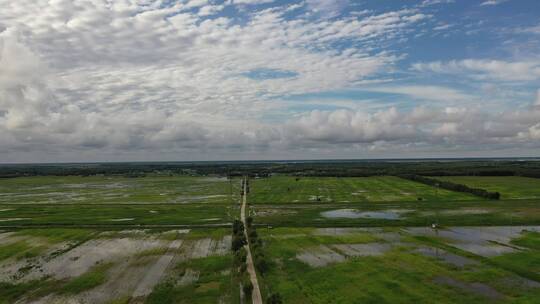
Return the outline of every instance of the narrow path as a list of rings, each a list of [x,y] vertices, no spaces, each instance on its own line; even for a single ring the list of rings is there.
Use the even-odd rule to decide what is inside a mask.
[[[241,220],[244,225],[244,232],[245,236],[248,241],[248,243],[245,247],[247,252],[247,257],[246,261],[247,265],[247,270],[250,277],[251,282],[253,286],[252,299],[252,304],[263,304],[262,298],[255,269],[250,248],[249,244],[249,239],[247,233],[246,213],[247,195],[247,179],[244,179],[243,184],[243,191],[241,211]]]

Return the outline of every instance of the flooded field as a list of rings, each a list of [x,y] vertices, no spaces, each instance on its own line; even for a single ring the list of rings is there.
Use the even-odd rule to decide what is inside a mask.
[[[0,283],[3,287],[0,291],[0,303],[60,303],[141,303],[160,296],[161,288],[168,287],[171,294],[177,292],[185,298],[188,294],[194,302],[204,299],[222,303],[231,303],[231,283],[230,270],[232,266],[232,258],[230,252],[231,237],[228,233],[228,229],[199,231],[175,230],[156,232],[145,230],[103,231],[68,229],[55,229],[48,231],[24,230],[0,233]],[[220,272],[216,274],[214,268],[206,268],[206,264],[219,262]],[[205,291],[199,290],[200,284],[206,284]]]
[[[400,218],[400,214],[403,213],[409,212],[412,210],[395,210],[373,211],[361,211],[354,209],[337,209],[339,210],[334,210],[322,212],[321,215],[326,218],[368,218],[381,219],[396,220]]]
[[[253,180],[247,211],[256,225],[259,239],[255,262],[260,286],[263,299],[278,293],[285,303],[533,303],[540,297],[540,207],[535,199],[519,199],[492,201],[440,189],[395,177],[379,176],[367,178],[318,178],[276,177]],[[86,177],[16,178],[0,184],[0,303],[101,303],[105,304],[134,303],[249,303],[233,257],[231,224],[240,214],[240,179],[231,180],[219,177],[155,176],[130,178]]]
[[[534,302],[540,293],[540,268],[522,269],[505,261],[509,259],[520,259],[522,263],[533,263],[540,254],[539,248],[529,244],[540,241],[540,226],[522,226],[518,227],[451,227],[444,229],[420,228],[278,228],[264,230],[263,237],[268,241],[268,249],[277,267],[263,280],[269,287],[280,292],[286,299],[285,303],[316,303],[335,302],[354,303],[375,301],[389,303],[435,302],[440,303],[491,303],[496,300],[501,303]],[[477,247],[463,246],[475,243]],[[508,248],[495,250],[495,247]]]
[[[157,176],[138,177],[134,178],[97,176],[85,177],[76,176],[60,177],[30,177],[7,179],[0,183],[0,203],[20,204],[114,204],[189,203],[229,203],[233,200],[238,198],[239,191],[237,185],[233,185],[231,181],[225,178],[212,177]]]

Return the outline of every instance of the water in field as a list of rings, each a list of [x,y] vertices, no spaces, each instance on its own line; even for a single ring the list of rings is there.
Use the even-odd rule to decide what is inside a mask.
[[[355,209],[336,209],[338,210],[333,210],[322,212],[321,211],[321,215],[326,218],[348,218],[352,219],[359,218],[365,218],[394,220],[398,220],[401,216],[400,214],[409,211],[407,210],[395,210],[373,211],[359,211]]]
[[[423,227],[415,227],[405,229],[413,235],[423,235],[451,240],[453,246],[463,250],[471,252],[475,254],[487,257],[495,256],[518,251],[518,247],[510,244],[511,239],[518,237],[524,231],[540,231],[540,226],[511,226],[507,227],[453,227],[446,229],[435,229]]]
[[[479,263],[474,260],[458,255],[454,254],[438,248],[430,247],[420,247],[416,251],[426,256],[432,257],[443,261],[447,263],[455,266],[461,268],[465,267],[469,265],[476,265]]]

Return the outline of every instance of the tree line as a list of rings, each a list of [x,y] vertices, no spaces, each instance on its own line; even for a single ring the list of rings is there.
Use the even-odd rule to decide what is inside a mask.
[[[447,181],[443,181],[428,177],[424,176],[408,174],[409,175],[399,175],[399,177],[407,179],[413,181],[436,187],[439,187],[448,190],[466,193],[472,194],[486,199],[495,200],[500,200],[500,192],[491,192],[484,189],[476,188],[472,188],[465,185],[451,182]]]

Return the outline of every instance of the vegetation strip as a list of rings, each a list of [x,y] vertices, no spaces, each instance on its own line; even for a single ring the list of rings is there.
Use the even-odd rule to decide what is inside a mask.
[[[404,174],[399,177],[413,181],[419,182],[428,185],[438,187],[449,190],[454,191],[468,193],[487,199],[493,200],[497,200],[501,197],[499,192],[490,192],[484,189],[472,188],[462,184],[458,184],[451,182],[438,180],[433,178],[429,178],[424,176],[408,174]]]

